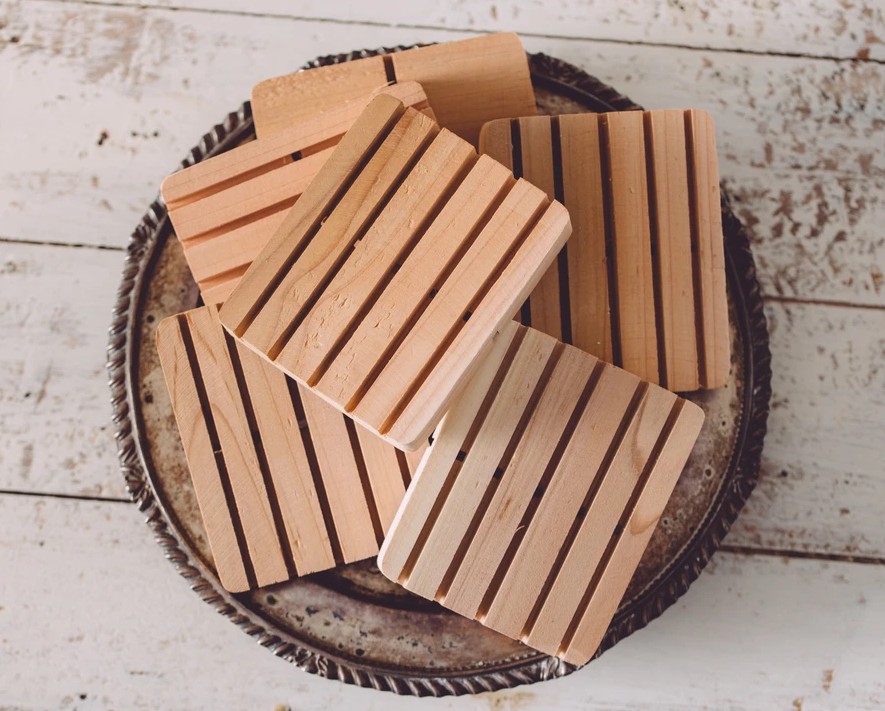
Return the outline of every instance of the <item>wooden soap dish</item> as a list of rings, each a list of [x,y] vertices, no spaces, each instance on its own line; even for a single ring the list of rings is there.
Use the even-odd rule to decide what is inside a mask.
[[[220,324],[215,306],[208,306],[164,319],[156,330],[159,355],[214,560],[222,585],[231,592],[243,591],[375,556],[417,462],[415,455],[406,456],[345,417],[232,338]]]
[[[698,406],[538,331],[509,322],[496,338],[492,351],[439,426],[383,544],[377,565],[384,574],[409,590],[572,664],[584,664],[593,656],[623,596],[700,431],[705,416]]]
[[[724,252],[714,125],[706,111],[662,110],[534,117],[490,122],[483,128],[479,148],[565,204],[572,216],[573,234],[559,258],[532,293],[522,313],[523,322],[675,392],[721,387],[727,381],[730,365],[728,316],[726,308]]]
[[[237,338],[362,424],[402,449],[413,449],[425,441],[455,393],[483,357],[498,326],[511,317],[555,257],[571,230],[566,210],[528,182],[514,180],[508,169],[488,157],[478,158],[472,146],[449,131],[439,129],[433,120],[387,95],[377,96],[350,129],[220,310],[221,321]]]

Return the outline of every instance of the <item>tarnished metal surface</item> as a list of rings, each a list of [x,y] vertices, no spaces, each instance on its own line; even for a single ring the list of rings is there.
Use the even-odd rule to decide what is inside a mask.
[[[111,330],[109,370],[121,461],[131,495],[141,505],[167,554],[203,598],[277,654],[308,671],[352,683],[419,695],[457,694],[519,685],[571,672],[572,668],[408,593],[382,578],[372,560],[237,596],[224,592],[217,581],[153,342],[159,320],[197,305],[198,294],[161,203],[153,204],[134,234]],[[748,242],[740,224],[724,206],[733,368],[727,387],[688,395],[708,413],[702,434],[604,642],[604,649],[646,624],[677,599],[700,572],[755,485],[770,393],[767,332]],[[546,113],[637,109],[631,102],[574,67],[542,55],[530,57],[539,108]],[[205,137],[186,162],[191,163],[250,139],[254,135],[247,105]],[[317,60],[321,64],[344,61],[373,53],[363,52]]]

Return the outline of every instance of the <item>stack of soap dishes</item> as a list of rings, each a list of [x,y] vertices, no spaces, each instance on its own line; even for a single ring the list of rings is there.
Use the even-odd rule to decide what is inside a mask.
[[[381,573],[410,591],[546,653],[580,665],[594,657],[702,428],[703,410],[674,393],[724,386],[729,376],[729,341],[714,129],[708,114],[695,110],[537,116],[526,58],[516,35],[499,34],[300,72],[260,83],[252,94],[257,139],[169,176],[161,191],[205,306],[164,319],[157,332],[159,355],[219,579],[228,591],[241,592],[376,556]]]

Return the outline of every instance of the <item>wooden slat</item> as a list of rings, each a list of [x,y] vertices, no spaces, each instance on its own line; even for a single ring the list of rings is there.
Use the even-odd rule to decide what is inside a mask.
[[[522,119],[518,121],[521,146],[521,176],[544,191],[551,200],[556,199],[551,121],[534,121]],[[560,307],[560,282],[558,264],[554,263],[546,272],[530,297],[530,314],[532,327],[542,331],[558,339],[562,338]]]
[[[257,448],[247,417],[245,404],[231,358],[230,346],[217,320],[217,312],[206,309],[188,312],[185,316],[206,397],[217,434],[227,481],[236,504],[235,524],[240,526],[249,553],[242,552],[249,557],[257,586],[267,585],[289,577],[275,525],[274,514]]]
[[[565,639],[573,614],[563,615],[561,611],[578,609],[589,582],[583,571],[594,571],[607,563],[604,556],[612,537],[617,538],[615,529],[641,479],[644,465],[666,423],[676,398],[672,393],[659,389],[639,392],[626,429],[608,466],[588,508],[575,537],[567,540],[567,553],[545,598],[539,614],[527,635],[527,644],[548,647],[561,644]]]
[[[703,111],[666,110],[524,118],[517,122],[500,120],[485,125],[480,140],[481,151],[513,167],[514,171],[546,190],[562,190],[559,196],[570,211],[574,229],[564,257],[547,274],[530,298],[531,325],[646,379],[678,392],[723,386],[728,379],[730,340],[728,327],[717,163],[712,119]]]
[[[526,181],[512,181],[506,169],[487,158],[479,161],[467,143],[444,129],[440,134],[426,117],[385,95],[371,102],[221,309],[221,320],[244,342],[356,420],[400,448],[410,450],[424,443],[449,401],[477,365],[495,332],[534,286],[568,236],[570,225],[566,210]]]
[[[331,514],[344,560],[359,560],[374,555],[378,549],[378,543],[375,539],[369,506],[375,507],[367,502],[353,447],[350,443],[345,419],[341,414],[308,390],[301,388],[301,398],[308,426],[313,434],[313,444],[319,468],[325,474],[323,478]]]
[[[483,495],[506,453],[514,432],[531,400],[535,387],[554,351],[555,343],[551,341],[540,341],[517,352],[483,421],[479,425],[476,442],[469,446],[463,443],[459,450],[465,453],[463,462],[457,467],[453,486],[423,547],[421,553],[405,584],[411,589],[420,591],[432,598],[440,597],[439,587],[449,566],[440,563],[451,561],[459,554],[459,549],[482,502]],[[446,596],[444,604],[451,606]]]
[[[299,393],[280,370],[231,337],[220,324],[216,307],[208,306],[162,321],[158,329],[158,349],[215,563],[224,587],[236,593],[375,555],[384,525],[388,525],[404,493],[404,476],[396,449],[353,423],[305,389]]]
[[[283,218],[332,153],[333,148],[374,96],[387,94],[433,117],[424,90],[414,81],[395,85],[376,88],[323,111],[316,109],[297,120],[289,120],[283,129],[269,137],[250,142],[168,176],[162,185],[161,190],[177,235],[182,244],[187,261],[207,303],[210,295],[228,294],[247,267],[279,226]]]
[[[311,111],[322,110],[391,82],[417,81],[423,84],[440,124],[475,145],[482,123],[501,117],[535,115],[536,107],[525,54],[518,36],[511,33],[500,33],[401,52],[385,57],[374,57],[285,75],[263,81],[253,88],[251,103],[258,137],[269,136],[284,127],[287,122],[299,119]]]
[[[184,247],[184,253],[194,279],[200,288],[201,294],[206,302],[218,304],[223,301],[210,302],[206,295],[212,290],[226,285],[228,293],[233,290],[238,280],[261,250],[269,237],[281,224],[291,205],[282,202],[275,211],[207,239],[195,240]]]
[[[523,228],[543,206],[544,196],[524,181],[517,183],[460,261],[403,341],[399,349],[385,362],[363,398],[352,411],[355,417],[382,422],[395,410],[403,396],[403,386],[417,380],[431,361],[440,343],[447,341],[450,332],[463,321],[488,275],[495,276],[497,271],[494,267],[503,260],[521,234]],[[467,328],[473,318],[472,313],[466,321]]]
[[[423,238],[416,246],[357,328],[352,337],[343,347],[338,357],[329,367],[316,387],[325,396],[350,402],[357,390],[353,383],[362,384],[369,376],[376,364],[375,354],[383,349],[401,333],[415,313],[418,304],[429,300],[433,290],[450,270],[460,261],[460,251],[468,248],[470,238],[477,230],[489,208],[513,182],[507,170],[487,157],[480,157],[476,164],[427,230]],[[415,301],[399,298],[402,293],[416,294]]]
[[[387,74],[382,56],[361,59],[356,70],[350,62],[325,67],[319,72],[315,69],[308,72],[298,72],[262,81],[254,86],[251,93],[251,104],[257,135],[261,138],[268,137],[284,129],[290,121],[301,120],[316,111],[323,111],[388,84]]]
[[[363,237],[390,196],[402,182],[411,165],[421,154],[438,129],[429,118],[416,112],[411,112],[395,125],[357,176],[331,214],[324,218],[321,226],[294,263],[290,265],[280,281],[242,334],[249,344],[276,359],[282,346],[280,342],[295,319],[303,320],[305,306],[315,299],[315,294],[323,292],[324,280],[335,274],[336,267],[352,250],[355,242]]]
[[[694,390],[700,387],[693,279],[690,206],[687,197],[689,182],[686,158],[685,123],[682,110],[664,110],[645,113],[645,133],[648,167],[651,174],[653,217],[653,238],[657,249],[657,259],[654,265],[658,281],[656,303],[660,320],[658,327],[665,359],[659,365],[662,385],[677,384],[679,390]]]
[[[403,453],[410,474],[410,478],[413,478],[423,457],[426,446],[420,449]]]
[[[624,560],[639,561],[664,510],[663,504],[671,494],[677,477],[667,477],[666,472],[677,471],[685,464],[681,449],[693,442],[704,416],[700,410],[692,408],[679,414],[667,441],[654,465],[647,482],[624,524],[624,532],[611,552],[609,563],[595,582],[596,586],[585,603],[581,617],[573,620],[572,636],[564,653],[566,661],[580,663],[594,654],[598,645],[595,641],[601,639],[607,628],[606,620],[610,620],[617,610],[618,601],[627,589],[632,576],[631,569],[618,563]]]
[[[468,377],[488,351],[487,333],[491,333],[510,317],[515,307],[526,299],[539,278],[551,264],[562,247],[571,229],[568,214],[559,203],[551,203],[540,216],[530,234],[521,244],[502,271],[499,266],[493,273],[496,279],[489,291],[471,314],[465,313],[469,319],[451,343],[445,358],[441,359],[429,373],[420,390],[416,393],[391,426],[389,434],[392,441],[406,441],[410,439],[409,431],[429,413],[434,413],[430,420],[438,421],[449,402],[452,385]]]
[[[386,134],[406,110],[400,102],[375,101],[371,103],[361,115],[355,128],[346,133],[331,157],[293,208],[287,214],[277,231],[250,267],[250,278],[241,281],[221,310],[222,322],[239,335],[246,326],[257,301],[265,297],[268,283],[278,278],[287,267],[287,262],[294,259],[319,228],[322,221],[341,197],[355,168],[374,153],[379,134]]]
[[[718,162],[715,143],[715,128],[709,113],[701,111],[687,111],[685,115],[686,139],[690,144],[691,165],[693,172],[690,188],[693,192],[693,238],[695,245],[697,264],[695,271],[699,278],[700,289],[695,298],[700,305],[703,324],[703,365],[701,378],[707,388],[725,384],[730,366],[728,339],[729,329],[725,293],[724,248],[722,240],[710,238],[722,232],[721,218]]]
[[[464,411],[456,400],[437,431],[379,554],[379,567],[386,576],[411,590],[546,652],[582,665],[595,653],[701,429],[704,411],[691,403],[540,332],[509,321],[482,367],[481,376],[465,390]]]

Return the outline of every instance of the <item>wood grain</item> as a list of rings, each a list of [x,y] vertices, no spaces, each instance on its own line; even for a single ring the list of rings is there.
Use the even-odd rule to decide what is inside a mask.
[[[411,450],[424,443],[450,400],[482,356],[498,326],[508,318],[553,259],[571,230],[566,210],[527,182],[508,180],[506,170],[488,160],[480,162],[470,145],[447,130],[440,131],[428,118],[388,96],[378,96],[369,104],[221,309],[221,322],[245,343],[357,421],[402,449]],[[431,263],[417,257],[434,252],[444,260]],[[434,238],[447,231],[439,245]]]
[[[334,147],[375,95],[389,95],[433,117],[423,89],[416,82],[403,82],[392,86],[383,86],[322,111],[301,114],[298,120],[290,120],[274,134],[246,144],[170,175],[163,181],[161,192],[185,256],[206,303],[222,303],[231,292],[242,275],[282,222],[286,213],[305,190],[329,157]]]
[[[481,151],[512,166],[514,171],[547,191],[561,190],[561,198],[572,213],[575,229],[564,254],[548,272],[532,294],[522,320],[555,337],[562,338],[649,381],[679,391],[719,387],[727,381],[730,365],[725,296],[724,257],[713,119],[704,111],[657,111],[536,117],[488,123],[480,138]]]
[[[501,33],[401,52],[387,57],[371,57],[341,65],[318,68],[265,80],[253,87],[251,103],[258,137],[271,135],[306,112],[333,106],[339,102],[392,82],[417,81],[423,85],[441,126],[475,144],[482,123],[495,118],[535,114],[535,102],[524,51],[518,37],[511,33]]]
[[[613,45],[644,46],[665,52],[673,48],[745,53],[774,59],[784,55],[798,56],[807,62],[819,58],[842,58],[861,62],[885,59],[881,36],[885,18],[882,9],[870,2],[850,3],[834,1],[812,5],[802,0],[739,5],[722,0],[685,0],[679,3],[656,3],[653,12],[640,0],[634,0],[615,6],[599,3],[564,2],[557,5],[555,12],[525,0],[510,0],[480,9],[455,0],[422,0],[402,7],[393,3],[357,4],[306,4],[294,9],[284,0],[269,0],[262,5],[262,12],[279,19],[314,21],[344,25],[363,25],[369,33],[381,26],[419,31],[429,27],[443,32],[518,32],[525,39],[561,40],[606,41]],[[221,5],[217,0],[163,0],[162,7],[251,13],[254,8],[245,0],[232,0]],[[118,5],[137,6],[137,0],[118,0]]]
[[[699,407],[549,336],[511,321],[502,328],[475,382],[468,387],[463,409],[457,400],[437,431],[378,556],[380,571],[410,590],[538,649],[579,665],[592,658],[615,612],[700,431],[705,416]]]
[[[374,556],[404,491],[405,482],[397,454],[392,447],[354,424],[307,390],[300,390],[278,370],[224,332],[214,305],[163,320],[157,330],[160,358],[216,567],[223,585],[234,593]]]

